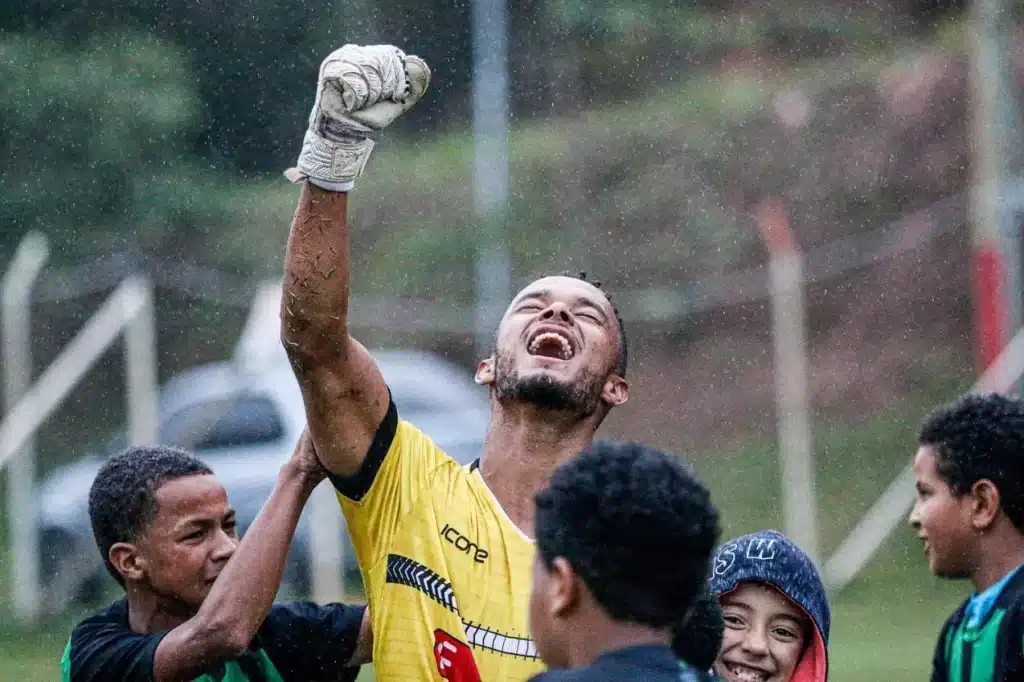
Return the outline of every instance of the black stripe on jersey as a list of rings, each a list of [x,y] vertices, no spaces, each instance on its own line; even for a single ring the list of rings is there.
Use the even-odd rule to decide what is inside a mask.
[[[454,613],[460,616],[469,644],[473,647],[487,650],[502,655],[536,660],[538,656],[534,642],[530,638],[517,636],[490,629],[482,624],[475,624],[462,618],[459,612],[451,584],[429,568],[409,558],[395,554],[388,554],[386,582],[408,586],[418,590]]]
[[[343,476],[329,473],[328,478],[338,492],[351,500],[358,502],[368,493],[378,472],[381,467],[395,437],[399,421],[397,408],[389,393],[389,405],[387,413],[378,428],[366,456],[357,472],[349,476]]]
[[[458,609],[451,584],[432,570],[413,560],[396,554],[389,554],[387,563],[386,582],[404,585],[417,589],[425,594],[435,601],[453,612],[458,613]]]
[[[963,640],[963,633],[959,631],[958,637],[962,651],[961,664],[961,680],[970,681],[972,677],[973,646],[968,642]]]

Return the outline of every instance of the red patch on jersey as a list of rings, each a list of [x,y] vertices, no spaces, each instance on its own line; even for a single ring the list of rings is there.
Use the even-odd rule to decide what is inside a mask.
[[[434,654],[440,676],[451,682],[481,682],[481,678],[475,663],[470,647],[441,629],[437,629],[434,633],[435,637]]]

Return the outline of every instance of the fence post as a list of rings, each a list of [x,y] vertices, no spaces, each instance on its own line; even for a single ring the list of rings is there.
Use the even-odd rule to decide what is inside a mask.
[[[3,279],[2,304],[2,343],[5,411],[10,411],[30,386],[32,375],[31,332],[31,294],[34,283],[49,257],[48,241],[40,232],[30,232],[23,238]],[[9,581],[12,607],[17,618],[27,624],[34,624],[39,618],[41,601],[39,548],[37,532],[38,522],[34,493],[36,462],[34,439],[29,439],[17,452],[8,465],[7,509],[11,548]]]
[[[769,251],[775,378],[781,477],[781,489],[786,533],[814,560],[818,558],[817,506],[807,383],[806,327],[804,319],[803,280],[803,257],[793,237],[783,202],[777,198],[768,198],[760,204],[757,211],[758,227]]]

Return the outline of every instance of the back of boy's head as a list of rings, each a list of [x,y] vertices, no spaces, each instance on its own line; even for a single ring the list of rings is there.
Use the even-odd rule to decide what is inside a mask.
[[[536,530],[538,554],[549,568],[556,557],[565,557],[610,619],[661,628],[677,624],[685,616],[707,576],[710,556],[719,535],[718,513],[706,488],[693,476],[680,458],[636,443],[621,444],[595,440],[576,457],[556,468],[548,487],[536,497]]]
[[[934,448],[937,474],[950,486],[954,494],[962,495],[970,491],[973,484],[982,479],[990,480],[998,490],[1002,510],[1016,529],[1024,533],[1024,401],[993,393],[989,394],[968,394],[949,404],[935,409],[923,421],[919,436],[919,444]]]
[[[693,667],[702,670],[709,670],[714,663],[721,648],[725,625],[722,610],[716,597],[705,586],[695,599],[692,609],[681,625],[674,630],[671,645],[676,657]]]
[[[135,542],[158,512],[156,493],[167,482],[189,476],[211,474],[211,470],[206,464],[183,449],[158,445],[130,448],[109,458],[97,473],[90,490],[88,503],[90,519],[94,536],[108,572],[123,586],[125,580],[109,561],[110,548],[117,542]]]

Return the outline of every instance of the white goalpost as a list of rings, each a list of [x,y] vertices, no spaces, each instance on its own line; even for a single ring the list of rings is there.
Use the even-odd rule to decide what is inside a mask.
[[[822,573],[827,586],[834,589],[845,587],[878,551],[895,528],[903,523],[913,503],[915,497],[913,467],[908,463],[823,566]],[[1016,381],[1024,374],[1024,328],[1014,336],[994,362],[971,389],[975,392],[1008,392]]]

